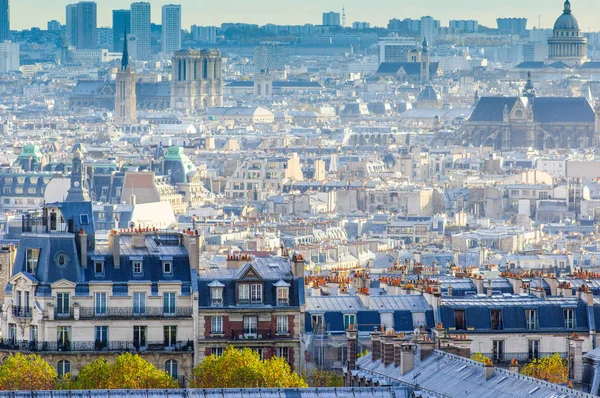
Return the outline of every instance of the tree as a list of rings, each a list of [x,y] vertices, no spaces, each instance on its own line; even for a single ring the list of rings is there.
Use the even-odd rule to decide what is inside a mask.
[[[55,386],[57,379],[57,371],[38,355],[25,355],[18,353],[8,357],[0,367],[0,390],[52,390]]]
[[[476,353],[470,358],[473,360],[484,364],[488,366],[493,364],[492,360],[488,357],[480,353]]]
[[[317,369],[307,375],[305,379],[310,387],[343,387],[343,378],[339,375],[334,372],[330,371],[319,370]]]
[[[190,386],[194,388],[302,388],[307,387],[306,382],[297,374],[293,372],[285,359],[277,356],[267,360],[261,360],[258,353],[248,348],[239,350],[230,345],[218,359],[214,354],[205,358],[201,364],[194,368]]]
[[[167,373],[158,369],[140,356],[126,353],[119,356],[113,365],[103,358],[97,360],[85,366],[79,373],[76,381],[71,381],[65,380],[60,387],[64,389],[80,389],[84,390],[99,389],[158,389],[179,388],[178,383]]]
[[[568,383],[568,369],[566,360],[563,360],[558,353],[551,356],[545,356],[537,360],[535,359],[524,367],[521,372],[522,374],[539,379],[548,381],[552,383]]]

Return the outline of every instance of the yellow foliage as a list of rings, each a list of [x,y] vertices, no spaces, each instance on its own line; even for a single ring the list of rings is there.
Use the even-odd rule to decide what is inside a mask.
[[[523,368],[521,372],[524,375],[551,382],[552,383],[567,383],[568,379],[568,371],[567,362],[561,358],[559,354],[555,354],[551,356],[544,356],[538,360],[534,360]]]
[[[0,390],[52,390],[57,380],[57,374],[56,370],[40,357],[37,355],[25,355],[19,353],[9,356],[0,367]]]
[[[315,370],[308,374],[304,377],[310,387],[343,387],[343,378],[339,375],[332,371]]]
[[[284,358],[276,357],[266,360],[261,360],[258,353],[248,348],[239,350],[230,345],[219,358],[213,355],[205,358],[201,364],[194,369],[190,384],[191,388],[302,388],[307,387],[306,382],[297,374],[293,372]]]
[[[476,353],[470,358],[473,360],[484,364],[488,366],[493,365],[493,364],[492,360],[488,357],[480,353]]]

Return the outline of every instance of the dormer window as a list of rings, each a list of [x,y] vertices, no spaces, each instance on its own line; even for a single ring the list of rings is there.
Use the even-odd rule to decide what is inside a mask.
[[[289,305],[289,290],[290,284],[282,280],[281,280],[274,284],[275,288],[276,286],[277,300],[277,305],[280,306],[285,306]]]
[[[170,261],[163,261],[163,274],[166,275],[172,275],[173,271],[172,266],[172,262]]]
[[[218,307],[224,306],[223,305],[223,291],[224,285],[218,281],[212,281],[208,286],[210,289],[210,302],[211,306]]]
[[[26,251],[26,258],[25,271],[31,274],[35,274],[36,272],[39,256],[40,249],[28,248]]]
[[[94,261],[94,270],[95,276],[104,276],[105,272],[104,271],[104,262],[102,261]]]
[[[143,274],[143,264],[141,260],[134,260],[133,262],[132,260],[133,274],[138,276]]]

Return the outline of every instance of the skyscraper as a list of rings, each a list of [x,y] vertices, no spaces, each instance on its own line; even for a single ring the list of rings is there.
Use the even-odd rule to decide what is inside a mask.
[[[131,14],[130,10],[120,9],[122,10],[113,10],[112,15],[113,38],[113,42],[112,51],[119,52],[123,50],[124,46],[124,32],[129,35],[131,32],[130,26],[131,18]]]
[[[131,4],[131,20],[130,24],[131,34],[135,35],[137,40],[137,50],[136,59],[143,60],[149,59],[151,54],[151,6],[149,2],[136,2]]]
[[[97,6],[95,2],[91,1],[84,1],[77,4],[77,38],[76,45],[78,49],[92,49],[97,47]]]
[[[69,45],[77,45],[77,32],[78,28],[77,17],[77,4],[71,4],[66,6],[66,21],[67,37]]]
[[[171,54],[175,51],[181,49],[181,5],[164,5],[162,8],[162,52],[166,54]]]
[[[327,13],[323,13],[322,24],[324,26],[341,26],[341,17],[340,13],[336,13],[336,12],[331,11]]]
[[[9,0],[0,0],[0,43],[10,39],[10,19],[9,4]]]

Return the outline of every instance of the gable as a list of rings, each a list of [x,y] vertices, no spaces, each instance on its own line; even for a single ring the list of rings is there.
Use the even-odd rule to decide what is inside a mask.
[[[256,271],[252,265],[249,265],[248,269],[243,273],[239,279],[242,280],[251,280],[262,279],[262,278],[258,272]]]

